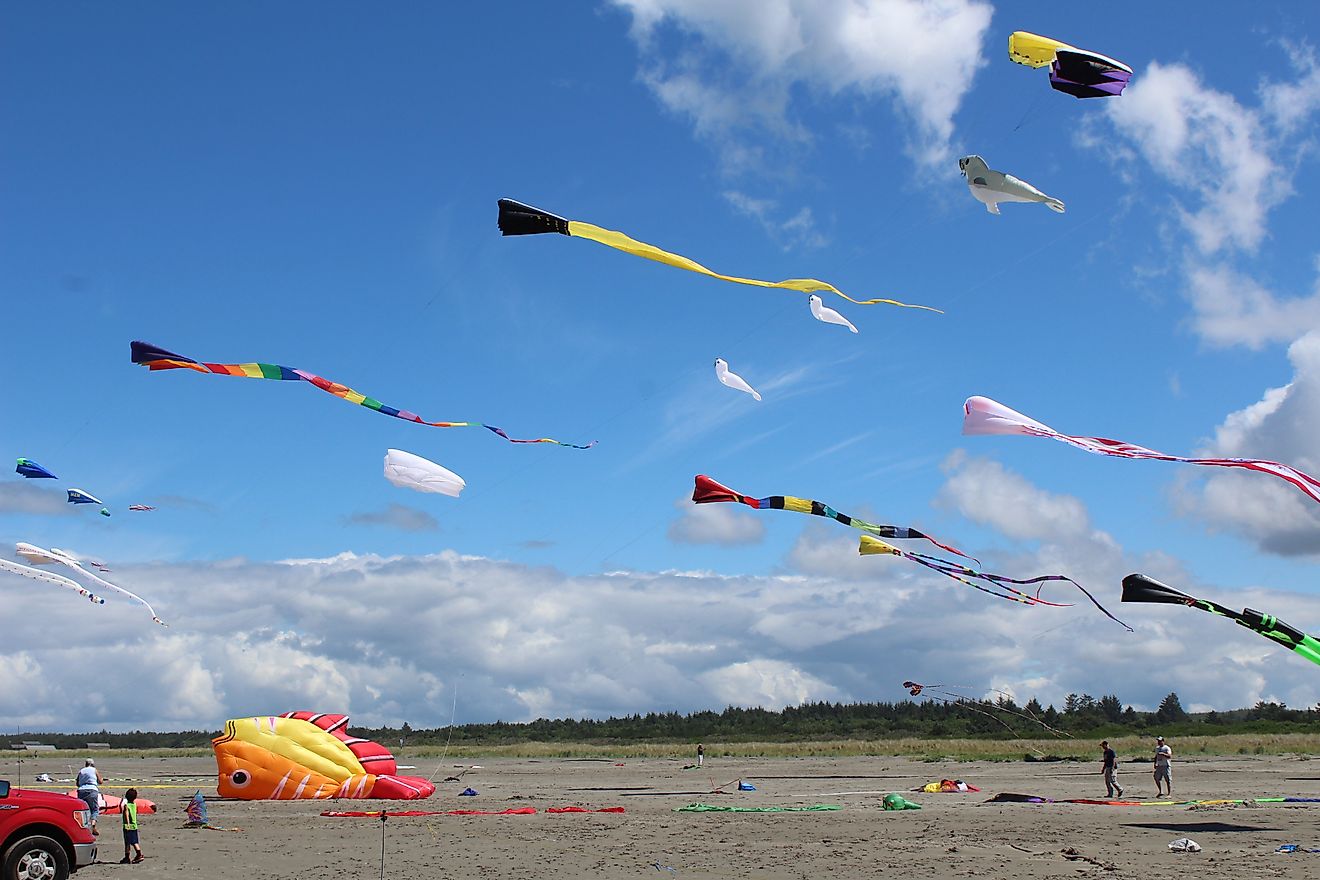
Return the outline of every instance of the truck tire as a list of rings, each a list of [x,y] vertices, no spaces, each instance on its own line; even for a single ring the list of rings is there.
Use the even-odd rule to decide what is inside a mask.
[[[68,880],[70,873],[68,856],[62,844],[53,838],[42,835],[34,835],[17,840],[4,854],[3,869],[0,873],[0,880]]]

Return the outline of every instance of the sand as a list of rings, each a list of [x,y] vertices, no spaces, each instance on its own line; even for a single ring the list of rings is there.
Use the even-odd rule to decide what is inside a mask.
[[[984,803],[995,792],[1021,792],[1056,798],[1104,796],[1098,761],[1090,763],[932,763],[898,758],[708,759],[704,770],[681,770],[682,762],[653,759],[616,761],[492,759],[425,801],[210,802],[210,821],[241,832],[184,829],[184,804],[195,788],[214,794],[214,763],[211,759],[106,758],[98,761],[108,794],[120,795],[131,783],[160,805],[160,814],[143,818],[142,840],[147,862],[123,867],[118,816],[104,817],[99,863],[78,874],[83,879],[125,870],[136,877],[254,878],[381,877],[382,823],[377,819],[324,819],[321,810],[539,808],[537,815],[393,818],[384,823],[384,876],[396,878],[499,878],[642,877],[677,878],[1060,877],[1233,878],[1299,877],[1320,869],[1320,854],[1275,854],[1279,844],[1320,845],[1320,804],[1126,807]],[[1176,760],[1174,767],[1175,796],[1182,799],[1320,796],[1320,762],[1298,757],[1236,756]],[[979,794],[907,794],[924,807],[921,811],[883,812],[882,797],[942,778],[959,778],[982,788]],[[673,812],[675,807],[695,802],[734,806],[842,805],[840,812],[759,814]],[[1130,798],[1150,799],[1154,793],[1149,764],[1124,764],[1119,777]],[[24,781],[43,771],[67,779],[69,757],[60,753],[24,761]],[[454,760],[419,759],[416,773],[441,779],[457,772]],[[626,807],[625,814],[545,814],[544,807]],[[755,784],[758,791],[712,794],[710,788],[741,777]],[[1204,848],[1200,854],[1173,854],[1166,847],[1179,837],[1191,837]],[[15,782],[17,765],[6,755],[0,774]],[[469,784],[480,796],[456,797]]]

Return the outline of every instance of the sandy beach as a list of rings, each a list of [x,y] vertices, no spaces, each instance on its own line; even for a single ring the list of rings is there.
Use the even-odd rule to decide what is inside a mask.
[[[986,804],[995,792],[1019,792],[1054,798],[1103,797],[1097,762],[1024,763],[930,762],[888,757],[866,758],[716,758],[697,771],[671,760],[490,759],[425,801],[209,802],[211,823],[241,832],[184,828],[184,803],[195,789],[214,794],[214,762],[208,758],[105,758],[98,761],[108,794],[120,795],[131,784],[159,805],[159,814],[144,818],[142,837],[148,861],[135,867],[115,864],[122,855],[117,816],[104,817],[100,861],[77,876],[93,878],[124,870],[138,876],[233,878],[380,877],[383,825],[378,819],[322,818],[322,810],[425,810],[537,808],[536,815],[395,817],[384,823],[384,876],[416,878],[678,877],[707,878],[920,877],[1070,877],[1088,873],[1148,878],[1256,878],[1300,875],[1320,862],[1320,854],[1275,854],[1279,844],[1320,845],[1320,804],[1113,807],[1072,804]],[[1320,797],[1320,762],[1293,756],[1198,757],[1175,763],[1175,796],[1181,800],[1285,796]],[[760,813],[687,813],[674,809],[693,802],[745,807],[841,805],[838,812]],[[1150,764],[1123,764],[1120,779],[1132,799],[1152,799]],[[910,794],[919,784],[954,777],[982,788],[979,794]],[[41,772],[67,778],[68,757],[26,759],[24,782]],[[418,760],[418,773],[441,779],[460,771],[455,760]],[[924,805],[920,811],[884,812],[881,798],[895,790]],[[625,807],[625,813],[546,814],[546,807]],[[1200,854],[1171,854],[1168,843],[1189,836],[1204,848]],[[0,768],[5,777],[16,781],[16,764],[10,758]],[[739,777],[755,785],[757,791],[736,791]],[[480,792],[475,798],[457,796],[468,785]]]

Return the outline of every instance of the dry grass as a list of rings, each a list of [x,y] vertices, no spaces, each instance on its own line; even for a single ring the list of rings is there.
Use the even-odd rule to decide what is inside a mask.
[[[1080,739],[1056,738],[1025,740],[920,739],[848,740],[810,742],[738,743],[705,742],[706,755],[713,757],[826,757],[899,756],[929,760],[1022,760],[1027,754],[1088,760],[1099,758],[1099,738]],[[640,758],[690,759],[695,757],[695,744],[662,744],[522,743],[502,746],[450,746],[447,757],[598,758],[603,759]],[[1213,736],[1175,737],[1170,741],[1177,755],[1287,754],[1320,755],[1320,733],[1316,734],[1252,734]],[[1120,756],[1145,755],[1153,749],[1151,737],[1123,736],[1110,741]],[[447,753],[442,746],[420,746],[401,749],[401,757],[434,758]]]
[[[903,738],[871,740],[837,740],[806,742],[704,742],[709,757],[758,757],[762,758],[899,756],[925,760],[992,761],[1021,761],[1025,755],[1098,760],[1099,737],[1004,740]],[[402,759],[449,757],[453,758],[642,759],[694,760],[696,743],[554,743],[530,742],[504,745],[408,746],[394,751]],[[1177,756],[1208,755],[1320,755],[1320,734],[1287,733],[1173,737],[1170,741]],[[211,748],[180,749],[114,749],[91,751],[84,749],[27,754],[15,751],[4,755],[5,764],[48,762],[55,763],[86,755],[125,758],[152,758],[211,757]],[[1153,746],[1151,737],[1121,736],[1110,741],[1121,758],[1148,754]]]

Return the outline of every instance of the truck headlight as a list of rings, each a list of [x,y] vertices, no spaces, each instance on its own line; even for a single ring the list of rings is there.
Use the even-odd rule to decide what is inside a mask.
[[[81,828],[88,828],[90,825],[90,810],[85,809],[76,811],[73,813],[75,820]]]

